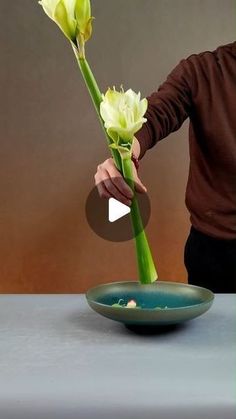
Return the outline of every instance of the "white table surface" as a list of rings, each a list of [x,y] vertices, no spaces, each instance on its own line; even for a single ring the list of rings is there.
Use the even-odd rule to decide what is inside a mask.
[[[212,308],[208,312],[176,329],[165,333],[152,335],[139,335],[127,329],[121,324],[99,316],[89,308],[84,295],[0,295],[0,419],[117,419],[236,419],[236,295],[216,295]]]

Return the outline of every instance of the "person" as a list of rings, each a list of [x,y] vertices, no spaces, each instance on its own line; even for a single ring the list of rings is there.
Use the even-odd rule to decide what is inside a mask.
[[[187,271],[189,283],[211,289],[214,293],[235,293],[236,289],[236,41],[225,45],[221,45],[214,50],[193,54],[181,60],[171,72],[157,90],[147,97],[148,107],[145,116],[148,120],[135,135],[132,147],[133,155],[136,159],[141,160],[146,152],[161,140],[180,128],[184,121],[189,117],[189,152],[190,156],[189,173],[186,190],[185,203],[190,215],[191,226],[184,249],[184,263]],[[94,178],[100,196],[104,198],[114,197],[127,205],[131,204],[132,192],[116,167],[112,158],[108,158],[102,163],[98,165]],[[133,162],[133,172],[137,191],[144,194],[147,190],[138,175],[137,170]]]

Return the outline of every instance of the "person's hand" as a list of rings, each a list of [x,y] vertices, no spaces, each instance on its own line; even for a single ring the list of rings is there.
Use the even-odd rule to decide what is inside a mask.
[[[95,184],[97,186],[99,195],[102,198],[108,199],[112,197],[125,204],[126,205],[130,206],[133,195],[133,192],[129,185],[126,182],[121,174],[117,169],[114,162],[113,158],[108,158],[102,163],[97,166],[97,171],[94,176]],[[134,164],[132,161],[133,169],[133,177],[135,184],[135,190],[140,193],[145,193],[147,190],[139,178]]]

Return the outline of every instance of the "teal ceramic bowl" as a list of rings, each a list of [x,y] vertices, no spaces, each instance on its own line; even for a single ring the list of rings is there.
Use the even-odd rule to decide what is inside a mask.
[[[142,326],[173,325],[190,320],[205,313],[212,305],[214,298],[214,294],[208,289],[196,286],[180,283],[162,281],[158,281],[152,284],[144,285],[134,281],[126,281],[103,284],[90,289],[86,293],[87,302],[92,309],[101,315],[113,320],[124,323],[126,325]],[[111,306],[120,300],[125,304],[131,300],[135,300],[139,308],[117,307]]]

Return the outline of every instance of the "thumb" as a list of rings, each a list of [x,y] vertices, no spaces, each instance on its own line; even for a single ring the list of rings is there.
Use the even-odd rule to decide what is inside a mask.
[[[138,176],[136,176],[138,175],[134,176],[135,190],[140,193],[146,193],[147,191],[147,189]]]

